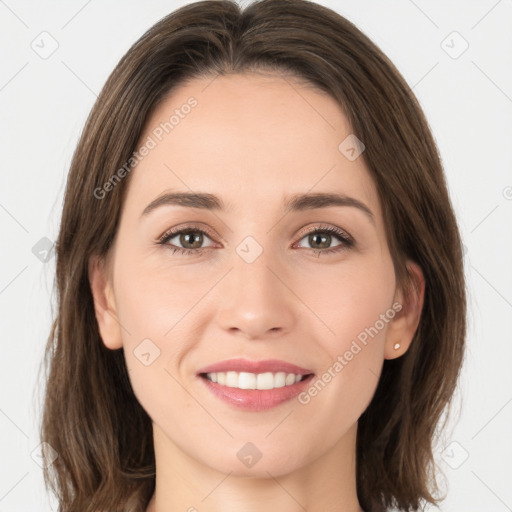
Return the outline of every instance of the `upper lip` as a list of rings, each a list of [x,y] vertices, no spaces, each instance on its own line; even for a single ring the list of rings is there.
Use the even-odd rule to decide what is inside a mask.
[[[307,375],[313,373],[309,370],[284,361],[272,359],[270,360],[252,361],[241,358],[225,360],[202,368],[196,373],[200,374],[207,373],[225,372],[229,371],[255,373],[254,374],[269,372],[275,373],[280,372],[291,373],[301,375]]]

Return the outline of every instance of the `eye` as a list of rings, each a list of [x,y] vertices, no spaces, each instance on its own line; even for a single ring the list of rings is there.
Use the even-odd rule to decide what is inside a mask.
[[[310,245],[309,249],[317,251],[318,255],[327,253],[338,252],[354,246],[354,241],[347,233],[340,229],[335,227],[313,227],[300,239],[299,243],[304,240]],[[339,243],[331,247],[334,237]]]
[[[309,229],[302,237],[299,241],[299,246],[314,251],[319,255],[343,251],[355,245],[355,243],[351,236],[339,228],[330,226],[324,227],[315,226]],[[206,240],[212,241],[212,236],[206,230],[193,226],[189,226],[181,228],[173,228],[164,233],[159,239],[158,244],[166,246],[174,253],[178,253],[184,255],[198,255],[206,249],[213,247],[213,243],[207,246],[203,246]],[[304,239],[311,247],[304,247],[301,243]],[[338,241],[337,245],[332,246],[333,239]]]
[[[194,227],[184,227],[186,228],[176,229],[174,228],[168,231],[159,239],[158,244],[166,245],[175,253],[177,252],[184,255],[197,254],[201,253],[205,249],[211,246],[203,247],[202,245],[205,239],[212,240],[205,230]]]

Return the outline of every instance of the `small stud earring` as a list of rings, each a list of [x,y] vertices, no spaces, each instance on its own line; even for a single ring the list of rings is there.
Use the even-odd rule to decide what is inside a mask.
[[[401,344],[397,343],[394,345],[394,349],[397,350],[400,348],[400,345]]]

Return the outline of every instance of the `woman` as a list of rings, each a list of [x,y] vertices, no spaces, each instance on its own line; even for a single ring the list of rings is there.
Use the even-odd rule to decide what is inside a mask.
[[[439,420],[451,402],[464,353],[466,305],[461,243],[436,146],[417,100],[392,63],[353,24],[327,8],[302,0],[262,0],[242,9],[232,0],[197,2],[177,10],[153,26],[121,59],[95,103],[71,163],[57,248],[58,311],[47,346],[48,379],[41,437],[57,454],[44,476],[58,497],[62,511],[264,510],[353,511],[418,510],[424,502],[438,502],[432,445]]]

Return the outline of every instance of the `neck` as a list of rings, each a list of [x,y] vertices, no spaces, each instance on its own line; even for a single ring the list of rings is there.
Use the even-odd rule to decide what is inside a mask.
[[[287,512],[363,512],[357,499],[356,480],[355,448],[357,428],[357,422],[336,445],[328,449],[319,457],[289,471],[283,471],[267,456],[267,465],[262,464],[264,457],[253,467],[250,473],[244,472],[235,463],[231,470],[219,470],[190,456],[173,443],[157,425],[153,424],[156,465],[156,489],[146,512],[172,512],[176,511],[199,512],[266,512],[273,509]]]

